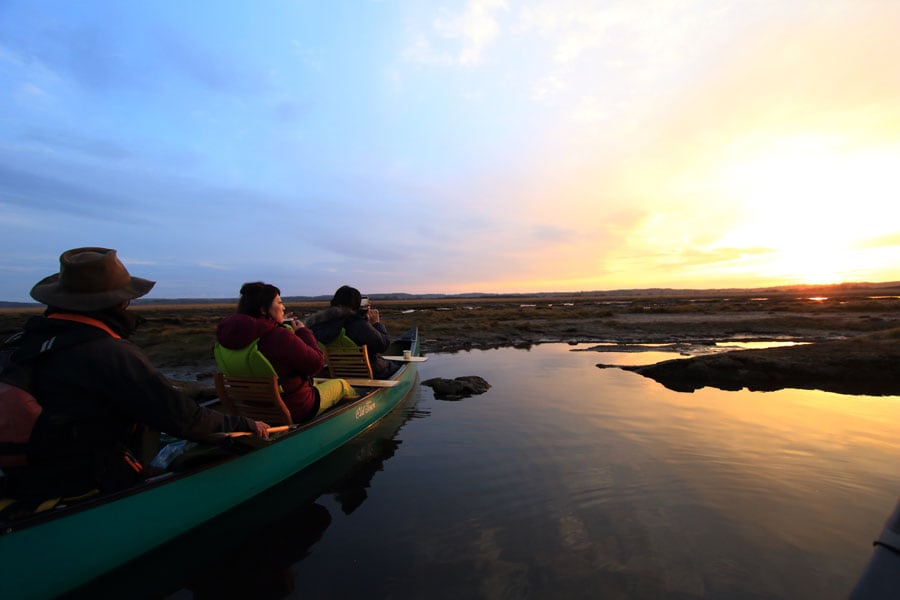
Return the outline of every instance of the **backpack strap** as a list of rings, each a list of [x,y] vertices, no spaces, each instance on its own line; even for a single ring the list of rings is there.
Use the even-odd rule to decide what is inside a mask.
[[[89,325],[101,329],[116,339],[121,339],[121,336],[116,333],[108,326],[100,320],[82,315],[67,313],[53,313],[46,318],[71,321]]]
[[[81,327],[68,329],[57,333],[48,332],[37,335],[26,329],[11,336],[0,345],[0,373],[6,374],[4,369],[18,365],[29,364],[48,352],[60,350],[108,336],[121,340],[121,336],[100,320],[82,315],[65,313],[55,313],[46,317],[33,317],[77,322],[91,327]]]

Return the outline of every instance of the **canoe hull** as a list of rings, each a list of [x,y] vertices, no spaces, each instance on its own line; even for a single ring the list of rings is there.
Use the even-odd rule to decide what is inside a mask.
[[[377,423],[411,392],[417,377],[415,363],[408,363],[394,375],[400,383],[394,387],[380,389],[350,404],[338,407],[315,421],[261,448],[199,472],[165,482],[136,493],[0,536],[0,564],[4,565],[4,574],[0,579],[0,598],[44,598],[57,596],[123,564],[214,517],[250,499],[324,457]]]

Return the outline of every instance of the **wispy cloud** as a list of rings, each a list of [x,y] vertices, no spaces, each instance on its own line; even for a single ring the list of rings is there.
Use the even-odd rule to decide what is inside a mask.
[[[21,140],[26,143],[39,145],[51,151],[68,150],[106,160],[120,160],[132,156],[131,149],[117,142],[105,139],[88,137],[79,133],[67,132],[45,129],[32,129],[23,133]]]
[[[854,244],[854,247],[861,248],[894,248],[900,251],[900,233],[886,235],[868,238],[859,241],[858,243]]]
[[[202,260],[194,263],[198,268],[205,269],[215,270],[220,271],[226,271],[230,268],[225,264]]]
[[[86,88],[96,91],[105,90],[134,82],[134,72],[127,64],[117,42],[110,37],[107,29],[92,25],[75,25],[69,26],[56,22],[47,24],[40,34],[44,39],[35,46],[34,56],[53,71],[66,73],[71,80]]]
[[[301,64],[310,69],[316,71],[322,71],[324,68],[324,55],[322,49],[309,47],[299,40],[291,40],[290,45],[294,55]]]
[[[259,93],[269,88],[268,75],[263,71],[247,68],[238,53],[230,54],[220,47],[214,49],[186,38],[182,32],[171,29],[160,29],[159,34],[159,51],[173,69],[185,76],[190,80],[213,91],[227,93]]]
[[[134,222],[135,219],[141,219],[133,205],[125,202],[119,197],[78,183],[74,183],[46,175],[15,169],[0,165],[0,201],[32,209],[41,209],[73,215],[88,216],[102,220]]]
[[[500,33],[500,27],[494,15],[497,10],[507,10],[507,3],[503,0],[470,0],[463,14],[447,18],[440,18],[435,21],[435,30],[446,39],[461,39],[461,47],[457,55],[457,60],[459,64],[464,66],[476,64],[481,61],[483,52],[491,45]]]
[[[508,10],[507,2],[503,0],[469,0],[461,14],[443,14],[432,21],[431,31],[419,32],[403,54],[405,59],[412,62],[427,64],[450,65],[469,67],[477,65],[482,61],[484,53],[496,40],[500,34],[501,28],[497,18],[497,12]]]
[[[557,75],[547,75],[534,84],[532,94],[533,98],[539,101],[549,99],[555,97],[566,88],[566,82]]]

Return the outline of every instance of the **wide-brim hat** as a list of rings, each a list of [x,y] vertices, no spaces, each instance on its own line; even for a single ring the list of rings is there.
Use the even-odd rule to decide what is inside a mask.
[[[126,268],[118,258],[115,250],[95,247],[85,247],[66,251],[60,257],[60,271],[41,280],[33,287],[30,293],[35,300],[47,305],[70,310],[92,311],[111,307],[125,301],[129,301],[147,294],[156,282],[131,276]]]

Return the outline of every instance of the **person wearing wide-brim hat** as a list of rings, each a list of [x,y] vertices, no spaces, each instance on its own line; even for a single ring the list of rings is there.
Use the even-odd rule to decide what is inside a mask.
[[[87,247],[66,251],[60,257],[60,271],[41,280],[31,289],[31,296],[43,304],[64,309],[80,311],[92,311],[106,308],[144,296],[152,289],[156,282],[141,278],[131,276],[117,256],[116,250],[92,247]]]
[[[136,431],[148,429],[190,439],[201,439],[217,432],[248,431],[266,437],[267,424],[202,408],[174,387],[151,363],[142,350],[127,340],[141,319],[128,309],[130,302],[148,293],[156,282],[131,275],[112,248],[87,247],[68,250],[61,255],[59,272],[43,278],[31,290],[32,297],[48,306],[43,315],[29,318],[22,333],[3,343],[7,350],[14,350],[10,366],[2,371],[1,380],[20,384],[30,372],[32,384],[30,389],[43,410],[29,438],[26,456],[19,457],[25,465],[5,469],[14,497],[74,497],[95,489],[105,492],[124,488],[142,478],[143,464],[153,457],[132,455]]]

